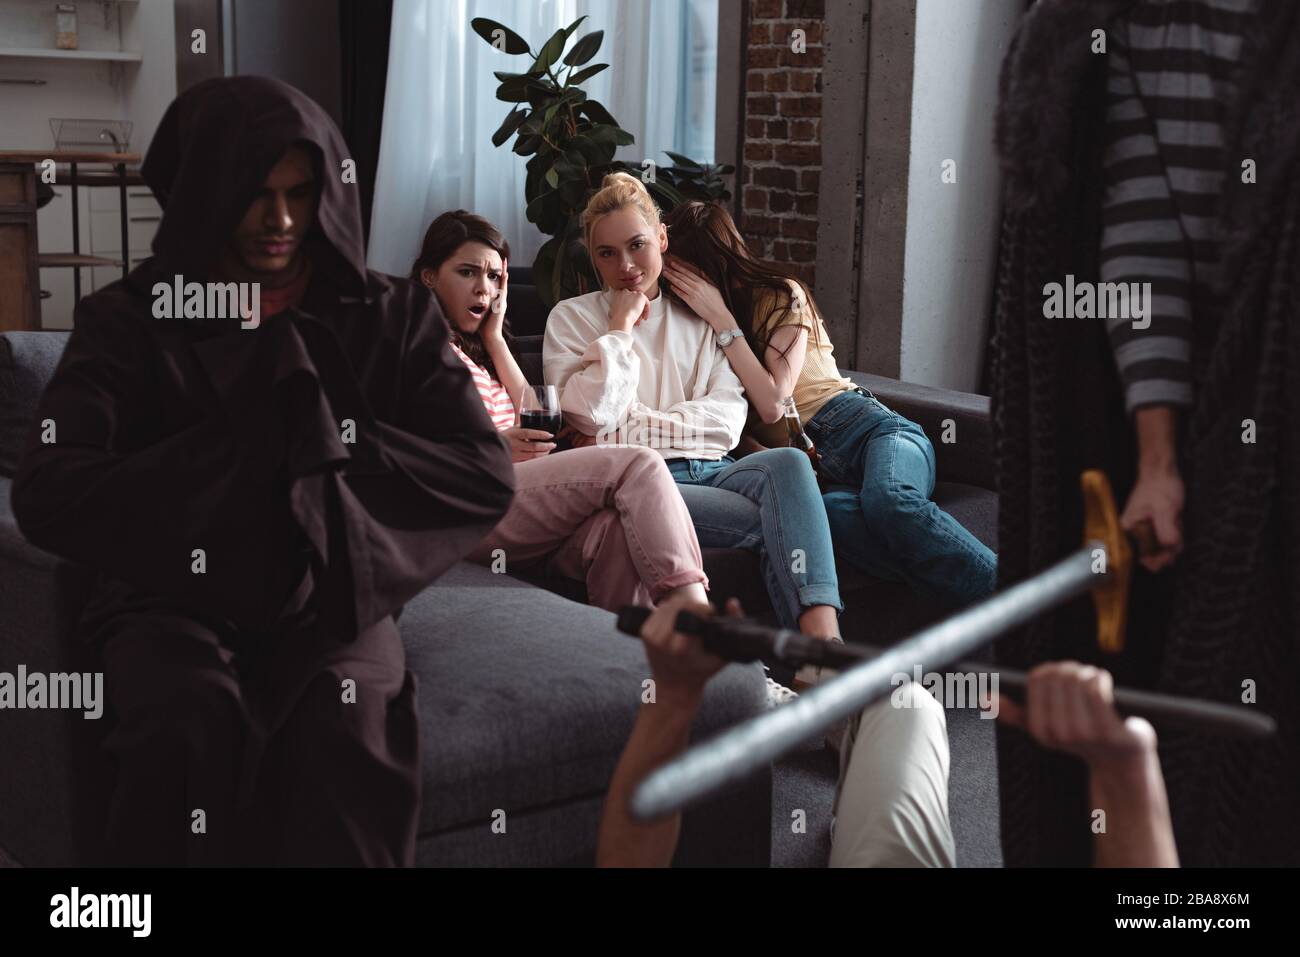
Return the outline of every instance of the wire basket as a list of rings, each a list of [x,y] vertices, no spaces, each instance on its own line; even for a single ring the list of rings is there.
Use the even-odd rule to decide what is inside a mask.
[[[133,126],[133,122],[117,120],[51,118],[49,122],[53,136],[55,149],[95,149],[116,152],[128,151]]]

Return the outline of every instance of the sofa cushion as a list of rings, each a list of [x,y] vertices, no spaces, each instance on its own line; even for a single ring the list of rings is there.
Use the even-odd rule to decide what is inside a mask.
[[[990,400],[986,396],[917,384],[861,372],[846,371],[845,375],[875,394],[878,399],[894,411],[920,425],[934,446],[938,479],[994,489]]]
[[[522,372],[529,383],[541,384],[544,380],[541,344],[541,337],[533,337],[529,340],[516,340],[516,358]]]
[[[984,487],[952,481],[938,481],[931,498],[943,509],[951,515],[978,539],[993,551],[997,552],[997,532],[998,499],[996,493]]]
[[[23,331],[0,334],[0,475],[12,478],[15,473],[18,459],[26,442],[37,404],[58,363],[70,334],[66,332],[46,331]]]
[[[539,335],[543,330],[550,311],[541,298],[533,281],[531,266],[513,265],[510,270],[508,317],[512,332],[516,336],[528,336]]]
[[[406,606],[399,620],[411,670],[418,675],[424,797],[420,825],[422,833],[471,824],[490,825],[495,809],[510,813],[603,793],[634,721],[649,672],[640,642],[615,631],[614,616],[478,566],[461,563]],[[697,735],[759,713],[765,706],[764,682],[758,666],[731,665],[711,683],[695,727]]]

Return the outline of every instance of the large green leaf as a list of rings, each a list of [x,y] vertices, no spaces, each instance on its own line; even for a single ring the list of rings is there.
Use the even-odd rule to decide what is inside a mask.
[[[521,136],[517,139],[512,151],[521,156],[527,156],[537,151],[539,147],[543,145],[544,141],[540,135]]]
[[[581,38],[565,57],[563,62],[570,66],[580,66],[593,58],[603,41],[603,31],[594,31]]]
[[[505,102],[522,103],[528,100],[530,85],[529,78],[514,78],[504,81],[500,84],[496,93],[496,98]]]
[[[656,182],[649,182],[645,184],[648,190],[662,208],[666,210],[672,209],[684,203],[687,199],[681,192],[664,182],[662,178],[656,178]]]
[[[556,100],[555,89],[548,85],[543,85],[532,81],[526,89],[526,99],[534,110],[543,110]]]
[[[545,110],[542,125],[555,140],[561,136],[558,127],[552,130],[552,124],[557,122],[556,117],[563,110],[574,104],[582,102],[586,97],[585,91],[577,89],[565,89]],[[568,135],[566,130],[563,135]]]
[[[494,33],[498,30],[502,31],[501,38],[505,53],[515,55],[519,54],[530,53],[530,49],[525,40],[513,31],[498,22],[485,18],[478,17],[471,20],[471,27],[478,35],[495,48],[500,49],[494,41]]]
[[[533,68],[535,70],[539,69],[544,72],[550,69],[562,53],[568,38],[567,32],[562,28],[554,33],[539,53]]]
[[[558,192],[564,207],[570,210],[578,210],[585,204],[588,185],[585,179],[574,178],[561,181]]]
[[[582,104],[580,111],[591,120],[593,124],[602,125],[618,126],[617,120],[597,101],[588,99]]]
[[[612,143],[618,146],[634,144],[635,140],[632,134],[616,126],[601,124],[593,127],[585,134],[596,143]]]
[[[492,135],[492,142],[495,147],[499,147],[512,135],[516,132],[528,115],[527,111],[515,109],[510,112],[496,132]]]
[[[556,254],[560,241],[559,237],[551,237],[539,250],[535,258],[532,269],[532,276],[534,285],[539,296],[548,308],[553,307],[556,302],[552,294],[552,275],[554,270]]]
[[[563,226],[563,209],[558,191],[554,190],[547,190],[533,199],[526,208],[526,218],[535,224],[542,231],[549,234],[553,234]]]
[[[587,18],[587,14],[576,20],[567,27],[564,30],[566,41]]]
[[[575,73],[571,73],[566,79],[566,85],[573,86],[584,82],[599,73],[608,68],[610,64],[596,64]]]
[[[671,158],[677,165],[692,172],[703,172],[704,168],[699,164],[685,156],[671,151],[665,150],[665,154]]]
[[[615,149],[613,142],[603,144],[596,142],[587,135],[583,134],[573,137],[570,141],[569,146],[581,152],[588,166],[595,166],[607,163],[612,159]]]

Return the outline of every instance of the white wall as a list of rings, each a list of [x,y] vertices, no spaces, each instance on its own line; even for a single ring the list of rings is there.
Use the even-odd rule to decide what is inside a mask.
[[[40,149],[54,146],[49,120],[56,117],[130,120],[135,124],[130,149],[143,153],[166,106],[175,96],[173,0],[137,0],[109,5],[110,28],[104,29],[104,4],[78,3],[78,32],[81,50],[127,50],[143,54],[141,64],[112,65],[105,62],[0,57],[0,77],[42,79],[45,83],[39,86],[0,84],[0,149]],[[0,0],[0,47],[54,47],[54,3],[41,0]],[[121,40],[118,31],[112,7],[121,7]]]
[[[999,176],[993,141],[998,71],[1024,3],[1017,0],[917,0],[900,373],[902,380],[968,391],[977,389],[988,331],[988,315],[994,277],[999,215]],[[955,184],[941,182],[943,161],[955,159]]]
[[[177,95],[173,0],[139,0],[122,6],[123,47],[143,52],[144,58],[140,65],[127,71],[124,86],[125,114],[134,123],[132,151],[144,154],[167,107]]]

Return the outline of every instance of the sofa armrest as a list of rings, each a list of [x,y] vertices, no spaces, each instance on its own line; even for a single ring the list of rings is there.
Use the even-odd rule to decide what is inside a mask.
[[[95,805],[105,806],[92,763],[103,721],[85,719],[79,710],[24,709],[4,712],[4,747],[0,747],[0,843],[15,859],[29,866],[71,865],[92,858],[95,829],[100,825]],[[29,544],[19,531],[9,504],[12,481],[0,477],[0,671],[12,673],[21,665],[30,673],[60,673],[96,671],[91,658],[76,637],[77,623],[96,576],[91,569],[64,561]]]
[[[921,385],[861,372],[847,371],[846,375],[878,397],[884,404],[922,427],[935,447],[938,480],[964,483],[995,491],[990,403],[989,397],[964,392]],[[951,441],[944,442],[945,429],[950,421],[952,426],[948,431]]]

